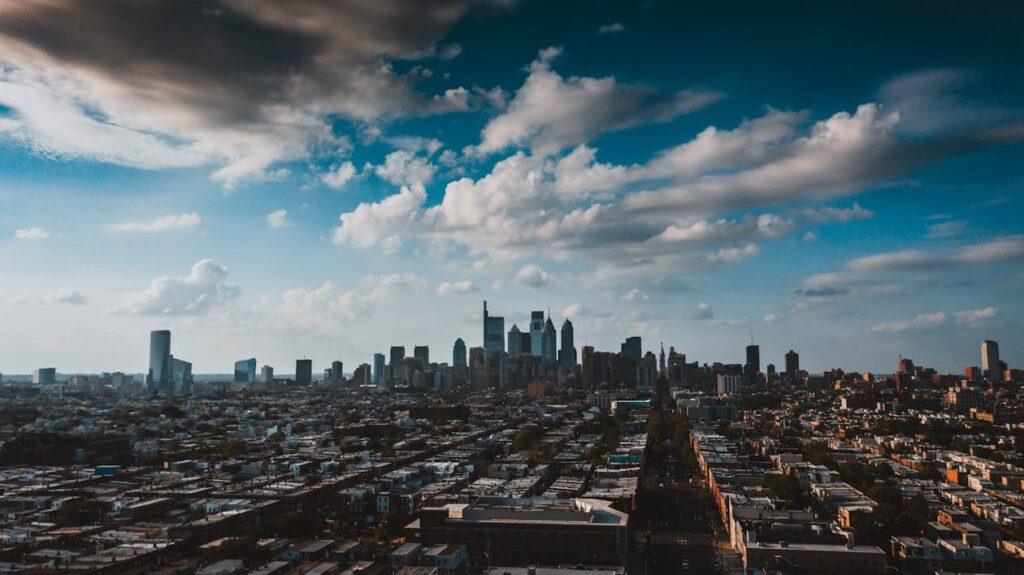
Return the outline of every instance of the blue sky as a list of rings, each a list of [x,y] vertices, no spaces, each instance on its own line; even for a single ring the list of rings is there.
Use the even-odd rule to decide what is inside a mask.
[[[173,329],[173,351],[201,372],[225,372],[236,358],[253,356],[288,373],[297,357],[312,356],[317,370],[339,356],[350,369],[393,344],[430,344],[434,357],[449,359],[455,337],[480,345],[480,300],[522,327],[531,309],[550,309],[557,323],[572,317],[578,343],[614,350],[627,335],[642,335],[647,349],[664,342],[700,361],[739,362],[752,332],[767,364],[795,348],[807,369],[893,370],[898,353],[946,371],[978,364],[981,339],[996,339],[1011,366],[1022,362],[1024,101],[1020,6],[1011,2],[955,3],[683,3],[438,1],[299,2],[286,13],[270,0],[147,3],[126,11],[116,0],[92,3],[26,1],[0,7],[0,270],[0,372],[21,373],[50,364],[64,372],[144,369],[150,329]]]

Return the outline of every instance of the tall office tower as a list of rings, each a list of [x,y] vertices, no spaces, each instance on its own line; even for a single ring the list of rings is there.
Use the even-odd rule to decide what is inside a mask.
[[[467,366],[467,349],[465,343],[462,338],[458,338],[454,343],[453,352],[453,366]]]
[[[33,372],[32,379],[33,384],[48,385],[53,385],[56,381],[56,368],[39,368]]]
[[[301,359],[296,360],[295,377],[295,383],[298,385],[305,385],[307,386],[312,384],[312,360],[308,359]]]
[[[531,346],[529,352],[536,357],[542,357],[542,334],[544,327],[544,311],[531,311],[530,334]]]
[[[491,359],[495,358],[501,353],[505,351],[505,342],[504,317],[490,316],[487,309],[487,302],[483,301],[483,346]]]
[[[898,364],[898,369],[897,373],[908,374],[912,375],[915,371],[913,361],[909,358],[900,358]]]
[[[659,364],[659,376],[667,378],[667,367],[665,350],[662,342],[660,345]]]
[[[640,336],[630,336],[621,345],[620,351],[621,355],[635,362],[639,362],[642,357],[642,344]]]
[[[273,385],[274,375],[274,370],[272,366],[266,365],[261,368],[261,378],[262,384],[268,388]]]
[[[373,384],[378,385],[387,380],[384,375],[385,365],[385,356],[381,353],[375,353],[373,357]]]
[[[371,365],[364,363],[359,365],[353,374],[352,385],[356,386],[369,385],[371,382]]]
[[[429,364],[429,346],[424,345],[422,346],[414,346],[414,358],[421,360],[425,364]]]
[[[395,368],[403,362],[405,358],[405,346],[391,346],[389,352],[389,366],[393,369]]]
[[[168,390],[177,393],[188,393],[191,389],[193,384],[192,363],[178,359],[171,355],[170,358],[171,379]]]
[[[799,360],[799,356],[794,350],[789,350],[785,355],[785,372],[790,383],[794,383],[796,381],[797,375],[800,370]]]
[[[576,364],[576,350],[574,346],[574,330],[573,325],[569,319],[565,319],[561,327],[561,340],[560,357],[561,367],[564,371],[571,372],[575,370]]]
[[[508,333],[507,340],[507,348],[508,358],[514,361],[523,350],[522,347],[523,340],[522,339],[522,334],[516,324],[514,324]]]
[[[545,366],[554,366],[557,362],[556,353],[557,355],[557,333],[550,316],[546,321],[541,337],[542,341],[542,361]]]
[[[595,389],[594,374],[594,348],[591,346],[583,346],[581,352],[581,376],[583,388],[586,390],[591,391]]]
[[[257,363],[255,357],[250,359],[240,360],[234,363],[234,383],[239,384],[250,385],[256,382],[256,367]]]
[[[1001,368],[998,345],[997,342],[990,340],[984,340],[981,345],[982,365],[983,374],[988,377],[990,382],[997,383],[1003,381],[1003,373]]]
[[[767,381],[772,384],[776,378],[776,370],[775,365],[771,363],[767,365],[766,370]]]
[[[761,369],[759,347],[760,346],[753,344],[746,346],[746,365],[749,365],[754,375],[760,374]]]
[[[145,379],[148,392],[171,389],[172,385],[171,378],[171,365],[170,358],[171,332],[167,330],[157,330],[151,332],[150,347],[149,369]]]
[[[340,383],[343,379],[343,362],[339,360],[336,360],[332,362],[330,370],[330,379],[332,383]]]

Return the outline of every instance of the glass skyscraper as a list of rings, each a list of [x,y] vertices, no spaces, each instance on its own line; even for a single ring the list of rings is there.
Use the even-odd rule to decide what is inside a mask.
[[[171,332],[167,330],[156,330],[151,332],[150,347],[149,368],[146,377],[146,385],[149,392],[173,390],[170,346],[171,342]]]
[[[496,357],[505,351],[505,344],[504,317],[490,316],[487,309],[487,302],[483,301],[483,325],[484,347],[488,356],[492,358]]]

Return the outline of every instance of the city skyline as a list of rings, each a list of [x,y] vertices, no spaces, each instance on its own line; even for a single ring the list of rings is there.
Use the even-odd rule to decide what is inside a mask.
[[[1024,275],[1023,164],[1024,96],[1019,89],[1019,5],[992,3],[971,6],[870,3],[800,6],[799,35],[788,11],[750,1],[734,8],[707,6],[510,2],[405,3],[396,0],[373,18],[356,17],[352,7],[309,4],[297,19],[255,2],[151,3],[131,13],[37,1],[0,6],[0,270],[0,372],[26,374],[47,365],[64,372],[147,371],[151,330],[176,333],[174,349],[201,373],[230,373],[235,360],[252,357],[287,374],[296,358],[310,357],[318,368],[340,358],[351,370],[395,344],[426,345],[447,355],[457,337],[479,345],[481,299],[507,330],[530,331],[530,310],[549,310],[556,330],[571,319],[577,355],[585,344],[614,352],[627,336],[642,336],[647,351],[664,342],[700,361],[742,363],[752,332],[763,364],[780,365],[791,348],[807,368],[891,372],[900,354],[948,373],[979,364],[978,343],[994,339],[1006,363],[1024,365],[1024,310],[1018,293]],[[201,38],[223,50],[212,60],[182,37]]]

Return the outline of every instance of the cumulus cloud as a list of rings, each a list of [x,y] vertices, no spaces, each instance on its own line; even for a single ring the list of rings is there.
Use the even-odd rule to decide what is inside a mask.
[[[163,276],[154,279],[147,290],[128,295],[124,302],[114,307],[111,312],[138,315],[203,315],[234,302],[240,294],[240,288],[227,284],[228,269],[210,259],[204,259],[194,264],[187,275],[181,277]]]
[[[695,310],[691,312],[690,319],[697,320],[712,320],[714,317],[714,312],[712,306],[706,302],[699,302]]]
[[[470,0],[361,0],[339,3],[305,0],[284,6],[273,0],[212,0],[204,2],[165,0],[127,4],[114,0],[63,3],[32,0],[0,5],[0,103],[13,111],[0,122],[0,132],[46,156],[83,158],[142,168],[212,165],[215,179],[230,187],[246,180],[273,177],[278,163],[307,157],[316,146],[337,141],[328,118],[335,116],[364,121],[467,109],[461,91],[454,88],[437,97],[421,95],[414,87],[417,78],[396,73],[388,62],[434,46],[467,9]],[[439,50],[442,58],[456,57],[458,49],[450,45]]]
[[[349,323],[371,316],[375,308],[384,302],[391,300],[396,294],[418,289],[426,285],[426,280],[415,274],[397,274],[364,276],[360,281],[361,287],[344,290],[336,283],[327,281],[315,289],[293,288],[283,292],[279,302],[264,302],[267,312],[273,315],[278,326],[305,332],[312,330],[319,334],[335,335]]]
[[[534,264],[528,264],[520,269],[516,274],[513,281],[517,286],[533,289],[541,288],[550,284],[551,280],[550,275],[538,265]]]
[[[527,147],[539,154],[549,154],[583,143],[604,132],[620,130],[651,121],[664,121],[703,108],[721,98],[720,94],[695,89],[665,96],[646,86],[620,84],[612,77],[563,77],[551,68],[552,61],[561,54],[561,47],[543,49],[529,68],[529,75],[504,112],[491,120],[482,131],[480,144],[470,150],[475,153],[488,154],[514,147]]]
[[[375,167],[375,172],[378,177],[395,185],[400,186],[424,185],[430,182],[436,172],[436,166],[431,163],[429,159],[408,150],[398,150],[387,155],[384,164]]]
[[[352,162],[347,161],[332,166],[330,170],[323,174],[321,178],[324,183],[330,187],[336,189],[342,189],[357,176],[357,171]]]
[[[807,208],[804,212],[807,217],[816,222],[840,222],[844,223],[859,220],[869,219],[875,217],[875,212],[865,208],[855,201],[849,208],[840,208],[827,206],[818,208]]]
[[[443,282],[437,286],[437,291],[438,295],[450,295],[465,294],[479,291],[477,287],[469,280],[460,280],[462,281],[450,282]]]
[[[361,203],[354,211],[340,214],[341,225],[335,228],[332,235],[333,242],[338,245],[347,244],[362,248],[382,245],[386,252],[392,252],[398,248],[403,234],[409,234],[409,226],[415,226],[417,218],[426,199],[426,191],[422,186],[402,187],[399,193],[387,197],[376,203]]]
[[[289,226],[289,222],[287,218],[287,210],[283,209],[278,209],[267,214],[265,218],[266,222],[271,228],[278,229]]]
[[[107,228],[110,232],[121,233],[136,233],[149,234],[192,229],[201,225],[201,217],[196,213],[183,213],[185,214],[163,216],[147,221],[133,221],[110,224]]]
[[[14,238],[19,240],[40,241],[48,239],[51,234],[47,231],[37,227],[32,227],[30,228],[23,228],[15,230]]]

